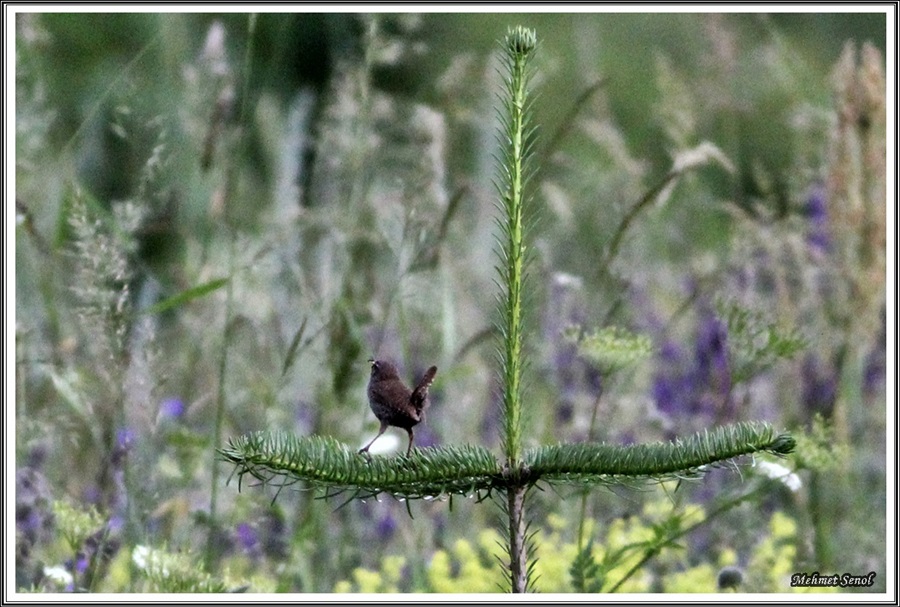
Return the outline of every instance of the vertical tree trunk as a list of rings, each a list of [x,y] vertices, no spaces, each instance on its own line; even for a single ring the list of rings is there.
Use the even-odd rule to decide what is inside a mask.
[[[509,557],[511,589],[515,593],[525,593],[527,584],[527,558],[524,513],[524,500],[526,487],[511,487],[507,491],[509,522]]]

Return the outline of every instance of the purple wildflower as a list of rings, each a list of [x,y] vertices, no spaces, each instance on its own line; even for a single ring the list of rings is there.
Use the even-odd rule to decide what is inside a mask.
[[[670,341],[665,342],[660,349],[658,357],[659,363],[652,390],[657,407],[661,412],[677,418],[701,415],[719,420],[723,411],[730,404],[731,374],[727,346],[727,331],[725,325],[710,312],[705,312],[700,323],[695,340],[694,354],[691,358],[682,348]]]
[[[80,552],[74,563],[73,571],[80,576],[84,575],[87,571],[90,563],[88,556]]]
[[[160,414],[162,418],[176,420],[181,418],[184,413],[186,408],[184,402],[179,398],[174,397],[163,400],[160,407]]]
[[[392,537],[396,529],[397,525],[395,520],[391,513],[387,512],[377,523],[376,530],[377,535],[380,541],[387,541]]]
[[[116,433],[116,441],[111,454],[112,473],[114,477],[122,472],[124,468],[124,463],[127,456],[132,447],[136,437],[136,433],[131,428],[120,428]]]
[[[15,511],[16,523],[17,564],[21,564],[30,554],[32,547],[36,544],[47,540],[50,536],[53,524],[53,517],[50,511],[50,502],[51,494],[49,485],[42,473],[29,466],[16,471]]]
[[[277,561],[282,561],[287,558],[288,552],[288,548],[286,538],[288,534],[283,517],[277,510],[270,509],[265,514],[259,526],[262,549],[267,556]]]
[[[47,457],[47,448],[43,445],[38,445],[30,450],[26,455],[25,466],[27,468],[31,468],[37,471],[41,469]]]
[[[886,326],[885,317],[882,309],[881,327],[878,338],[872,349],[866,357],[863,375],[863,393],[868,397],[873,397],[880,393],[884,394],[886,375]]]
[[[253,557],[257,557],[260,553],[259,540],[256,530],[248,523],[238,523],[235,533],[236,542],[247,554]]]
[[[122,533],[125,527],[125,521],[124,516],[120,514],[117,514],[110,517],[106,525],[107,532],[111,535],[116,535]]]
[[[836,375],[836,371],[832,365],[824,362],[814,354],[809,354],[804,359],[801,369],[801,393],[802,403],[810,415],[821,413],[826,416],[830,416],[833,411],[837,395],[837,389],[838,383]]]
[[[593,396],[600,397],[603,392],[603,377],[600,370],[592,366],[588,365],[585,371],[586,384]]]
[[[863,391],[868,396],[873,396],[879,393],[883,393],[885,387],[886,371],[886,358],[885,351],[880,349],[874,349],[866,358],[863,380]]]
[[[697,383],[703,386],[703,394],[701,406],[708,410],[716,410],[725,405],[731,388],[731,373],[727,347],[727,330],[724,324],[711,313],[707,313],[703,319],[696,340],[695,354],[696,360],[696,375]]]
[[[684,355],[677,344],[667,340],[659,350],[660,368],[653,381],[653,394],[657,407],[660,411],[669,415],[677,415],[683,413],[690,413],[690,408],[686,396],[690,390],[688,374],[683,370]]]
[[[135,436],[134,431],[128,428],[122,428],[117,431],[116,436],[116,448],[124,451],[128,451],[134,442]]]
[[[812,190],[804,206],[804,214],[809,222],[807,238],[807,242],[814,254],[826,254],[830,250],[831,242],[828,225],[827,205],[825,188],[821,185],[815,185]]]

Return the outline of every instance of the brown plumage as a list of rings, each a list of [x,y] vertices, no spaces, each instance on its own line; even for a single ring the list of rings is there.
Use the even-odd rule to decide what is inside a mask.
[[[367,392],[370,406],[381,424],[378,434],[359,453],[367,452],[372,444],[391,426],[399,427],[406,430],[409,436],[408,456],[411,451],[414,439],[413,427],[424,420],[427,405],[428,389],[437,373],[437,367],[433,366],[429,368],[414,389],[410,390],[399,378],[396,367],[388,361],[371,360],[371,374]]]

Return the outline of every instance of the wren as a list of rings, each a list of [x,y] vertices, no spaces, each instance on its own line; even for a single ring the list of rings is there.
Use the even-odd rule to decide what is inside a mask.
[[[412,391],[400,380],[396,367],[388,361],[370,360],[371,374],[367,390],[370,407],[380,422],[380,431],[359,453],[367,453],[370,447],[386,430],[389,425],[405,429],[409,436],[408,457],[411,451],[414,440],[413,427],[425,419],[425,410],[427,405],[428,389],[437,373],[437,367],[433,366],[428,369]]]

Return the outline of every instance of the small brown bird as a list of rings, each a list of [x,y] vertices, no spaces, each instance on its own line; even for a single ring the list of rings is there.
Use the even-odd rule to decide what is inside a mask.
[[[424,420],[429,388],[437,372],[437,366],[430,367],[412,391],[400,380],[395,366],[388,361],[369,360],[371,367],[371,375],[367,390],[370,406],[381,424],[378,434],[359,453],[367,452],[372,444],[391,426],[405,428],[409,436],[408,456],[411,451],[414,439],[413,427]]]

